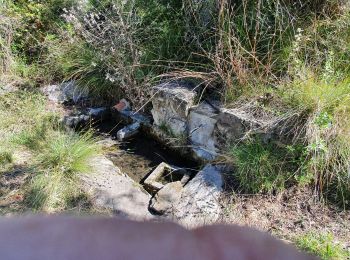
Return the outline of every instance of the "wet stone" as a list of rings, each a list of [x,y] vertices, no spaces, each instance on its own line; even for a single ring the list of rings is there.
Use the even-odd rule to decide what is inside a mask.
[[[117,132],[117,138],[119,141],[123,141],[128,139],[134,136],[139,133],[141,125],[139,122],[136,122],[123,128]]]
[[[144,185],[152,192],[156,192],[161,189],[168,183],[178,181],[180,181],[180,183],[185,183],[188,177],[183,177],[187,175],[187,173],[184,169],[173,166],[171,166],[163,162],[162,163],[158,165],[154,171],[144,180]]]

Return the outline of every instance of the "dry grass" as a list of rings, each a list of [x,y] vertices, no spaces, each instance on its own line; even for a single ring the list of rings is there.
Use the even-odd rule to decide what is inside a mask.
[[[278,196],[257,194],[253,195],[228,194],[224,199],[223,204],[225,208],[222,222],[226,223],[252,227],[264,232],[267,232],[289,243],[294,243],[300,238],[312,232],[318,234],[332,234],[334,240],[331,242],[335,244],[344,252],[350,252],[350,246],[348,238],[350,234],[350,221],[348,212],[341,211],[337,208],[322,204],[309,188],[302,189],[290,188],[281,193]]]

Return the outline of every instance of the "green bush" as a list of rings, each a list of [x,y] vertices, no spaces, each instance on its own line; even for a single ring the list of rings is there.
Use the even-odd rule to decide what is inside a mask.
[[[350,181],[348,171],[350,164],[349,160],[350,152],[350,119],[349,115],[350,107],[350,83],[349,79],[340,80],[338,79],[320,79],[311,74],[305,80],[295,80],[283,94],[286,101],[296,110],[308,115],[308,119],[302,128],[305,133],[305,137],[307,149],[307,163],[308,170],[313,176],[313,183],[319,194],[343,206],[349,206],[350,200]]]
[[[100,147],[96,144],[94,139],[90,133],[80,135],[73,133],[67,133],[55,131],[51,131],[46,135],[41,147],[37,152],[37,160],[36,165],[37,173],[33,175],[32,179],[28,185],[26,193],[26,204],[36,210],[44,210],[49,212],[53,211],[62,210],[72,206],[72,201],[79,202],[79,197],[84,197],[78,181],[77,174],[82,173],[87,173],[91,170],[89,160],[94,156],[100,153]]]
[[[68,8],[77,2],[74,0],[55,0],[43,1],[37,0],[31,1],[21,0],[17,0],[10,3],[8,10],[8,14],[14,17],[19,21],[19,25],[17,28],[12,47],[14,52],[30,63],[35,62],[43,50],[42,48],[42,44],[47,34],[51,34],[57,32],[58,28],[63,25],[62,12],[63,8]]]
[[[83,59],[85,55],[90,55],[95,68],[91,68],[91,63],[78,59],[78,68],[72,67],[71,74],[88,83],[96,93],[101,92],[106,93],[116,93],[116,87],[133,102],[135,107],[142,106],[149,97],[149,91],[147,91],[148,81],[169,69],[171,62],[187,60],[190,52],[184,45],[184,24],[181,14],[182,1],[148,1],[146,5],[143,1],[123,1],[112,0],[108,1],[92,1],[92,6],[83,12],[75,9],[70,10],[65,16],[76,32],[76,36],[84,41],[87,51],[80,54]],[[104,81],[101,86],[96,83]]]
[[[92,134],[88,132],[82,135],[71,133],[52,132],[47,138],[50,141],[46,143],[46,147],[43,148],[43,151],[39,158],[40,165],[48,169],[53,169],[60,172],[65,175],[73,175],[80,172],[87,172],[89,169],[89,159],[100,152],[99,148],[96,144],[94,138],[92,138]]]
[[[299,33],[300,37],[297,41],[296,51],[291,53],[293,54],[295,60],[296,56],[302,64],[303,67],[297,69],[301,69],[300,73],[308,73],[310,70],[319,75],[325,80],[330,81],[344,78],[348,76],[350,71],[350,10],[345,9],[345,11],[332,18],[328,17],[314,21],[311,25]]]

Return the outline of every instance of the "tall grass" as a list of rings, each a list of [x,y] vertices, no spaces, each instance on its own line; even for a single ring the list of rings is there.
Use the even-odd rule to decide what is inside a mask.
[[[302,148],[298,146],[293,146],[279,147],[272,143],[264,143],[257,136],[240,144],[237,144],[229,147],[228,155],[232,158],[234,167],[233,177],[237,180],[239,190],[243,193],[274,193],[282,191],[292,185],[298,184],[303,185],[307,184],[311,180],[304,171],[298,171],[301,163],[303,159]]]
[[[308,113],[309,118],[305,125],[307,152],[308,150],[308,159],[309,171],[313,173],[316,190],[320,193],[344,205],[349,205],[350,199],[350,180],[349,175],[350,159],[350,119],[349,115],[350,107],[350,82],[347,78],[342,80],[330,82],[325,80],[318,80],[311,76],[306,80],[294,83],[290,88],[287,96],[291,99],[291,103],[299,109]]]
[[[81,135],[69,132],[65,132],[58,122],[58,117],[55,113],[47,111],[45,98],[41,94],[24,91],[0,96],[0,134],[2,141],[0,145],[0,165],[11,163],[12,159],[11,152],[15,149],[27,149],[31,151],[33,155],[29,162],[28,167],[34,168],[33,169],[25,188],[25,203],[31,208],[36,210],[53,211],[74,207],[73,201],[80,203],[78,198],[84,198],[79,182],[77,174],[90,172],[89,160],[101,152],[100,147],[96,144],[95,139],[90,132]],[[12,149],[2,150],[3,147],[11,147]]]
[[[43,148],[43,152],[39,158],[40,165],[46,168],[54,170],[59,171],[64,175],[71,177],[75,174],[81,172],[87,172],[90,170],[89,163],[89,159],[100,152],[99,147],[95,143],[92,133],[88,132],[84,134],[80,135],[74,133],[70,133],[54,132],[47,138],[52,140]]]

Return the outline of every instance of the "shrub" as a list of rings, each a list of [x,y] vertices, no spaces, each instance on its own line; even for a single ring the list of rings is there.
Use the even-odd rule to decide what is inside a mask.
[[[61,211],[69,208],[70,207],[74,207],[80,202],[78,201],[72,202],[73,198],[77,198],[83,194],[81,189],[75,180],[71,179],[67,179],[62,173],[56,172],[40,172],[35,174],[30,181],[26,189],[25,198],[25,203],[31,208],[35,210],[43,210],[47,212],[52,212]]]
[[[37,0],[32,1],[18,0],[10,3],[8,12],[19,21],[20,25],[17,29],[12,47],[13,51],[24,58],[30,63],[34,62],[39,56],[43,50],[41,45],[47,34],[51,34],[56,32],[60,25],[62,25],[63,20],[61,16],[63,8],[68,8],[76,2],[75,0],[50,0],[45,2]]]
[[[273,85],[279,85],[289,73],[294,75],[300,68],[300,64],[292,64],[296,61],[305,60],[313,50],[305,53],[304,59],[297,58],[296,49],[300,52],[301,46],[295,44],[302,40],[299,36],[303,30],[313,24],[313,19],[321,23],[325,20],[333,21],[343,14],[343,3],[339,1],[322,1],[312,0],[295,2],[295,1],[229,1],[225,0],[217,1],[217,7],[202,7],[197,1],[187,0],[186,2],[194,12],[194,18],[190,19],[190,33],[192,41],[197,43],[197,51],[201,57],[205,57],[205,65],[193,68],[208,73],[215,78],[210,81],[220,85],[222,92],[222,101],[231,102],[241,96],[253,91],[255,93],[260,86]],[[199,18],[205,8],[211,8],[213,11],[211,20],[205,32]],[[347,29],[345,23],[336,30],[339,34],[343,29]],[[339,46],[346,46],[347,42],[345,39]],[[330,40],[327,46],[333,46]],[[313,39],[311,33],[310,35],[311,42]],[[318,36],[321,40],[322,34]],[[191,75],[196,78],[195,73]]]
[[[8,4],[7,2],[1,2],[0,9],[0,76],[2,77],[4,74],[9,72],[11,68],[13,61],[13,59],[11,51],[11,42],[13,37],[14,31],[15,20],[7,15],[5,11]]]
[[[72,201],[79,202],[79,199],[74,199],[79,197],[83,198],[81,189],[79,186],[77,175],[79,173],[87,173],[90,171],[89,160],[100,152],[100,147],[97,145],[89,132],[83,135],[79,135],[74,133],[66,133],[55,131],[49,133],[43,146],[38,152],[36,168],[38,171],[32,178],[27,188],[26,199],[26,203],[31,207],[37,210],[53,211],[62,210],[72,206]]]
[[[91,50],[90,54],[94,55],[93,61],[95,69],[91,69],[91,63],[79,63],[81,70],[73,68],[72,73],[79,78],[94,83],[97,79],[110,81],[110,84],[103,84],[111,88],[117,87],[134,103],[134,107],[141,107],[147,100],[150,94],[146,89],[148,80],[159,73],[167,69],[169,59],[180,60],[187,56],[183,43],[183,37],[182,20],[180,19],[181,1],[149,1],[146,6],[143,1],[130,0],[126,1],[111,0],[102,2],[94,1],[90,9],[84,10],[72,9],[65,15],[66,19],[73,27],[78,36],[86,42],[86,46]],[[100,91],[99,86],[90,84],[96,91]],[[91,80],[90,76],[86,71],[95,71],[91,75],[95,79]]]
[[[51,114],[45,110],[45,98],[41,95],[36,93],[32,93],[25,91],[20,91],[15,93],[11,93],[4,95],[0,96],[0,135],[3,140],[7,140],[16,139],[18,135],[25,131],[26,133],[34,131],[33,129],[37,128],[40,123],[44,118],[48,118]]]
[[[334,17],[327,16],[323,19],[316,19],[311,23],[309,27],[305,27],[304,30],[299,31],[299,36],[296,40],[297,42],[295,51],[290,52],[293,56],[292,59],[298,59],[302,66],[294,70],[301,70],[297,73],[306,73],[311,70],[322,78],[330,81],[344,78],[350,73],[350,46],[349,42],[350,38],[350,12],[349,8],[343,8],[345,9]]]
[[[6,150],[0,147],[0,169],[1,167],[1,166],[11,163],[13,160],[13,156],[11,151],[6,149]]]
[[[106,60],[100,59],[99,56],[94,49],[82,40],[72,34],[71,36],[66,36],[67,41],[62,43],[62,39],[55,39],[47,42],[48,46],[49,54],[45,59],[46,63],[52,65],[45,69],[49,69],[48,74],[57,79],[63,78],[68,79],[74,79],[80,88],[88,89],[90,94],[97,100],[102,100],[105,102],[118,100],[120,97],[120,90],[114,81],[107,77],[110,70],[106,63]]]

